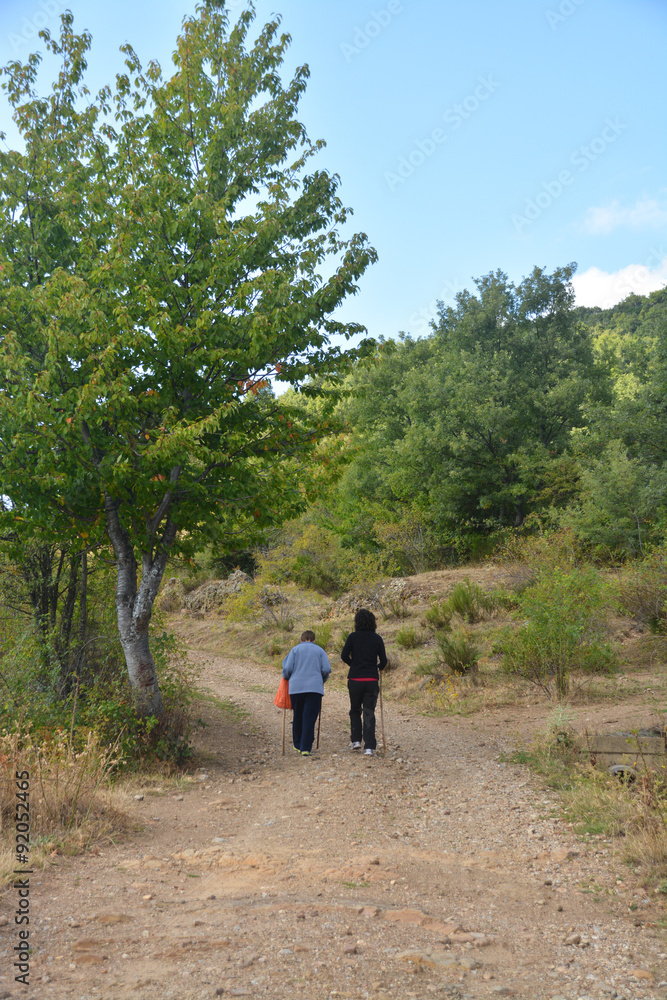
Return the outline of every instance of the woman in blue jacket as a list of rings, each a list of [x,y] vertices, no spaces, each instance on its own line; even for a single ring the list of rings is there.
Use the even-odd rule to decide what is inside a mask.
[[[301,636],[301,641],[284,657],[282,674],[289,682],[289,693],[293,711],[293,747],[304,756],[310,756],[314,740],[315,724],[320,712],[324,685],[331,671],[331,667],[325,651],[315,643],[315,634],[307,629]]]

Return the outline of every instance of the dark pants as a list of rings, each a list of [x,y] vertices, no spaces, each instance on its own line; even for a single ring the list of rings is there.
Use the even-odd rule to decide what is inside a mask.
[[[290,694],[293,711],[293,743],[296,749],[310,752],[314,741],[315,725],[321,710],[322,695],[315,693]]]
[[[362,737],[366,749],[376,750],[375,723],[375,709],[377,701],[379,688],[377,681],[357,681],[350,679],[348,683],[350,702],[351,742],[362,742]],[[363,711],[363,728],[362,725],[362,709]]]

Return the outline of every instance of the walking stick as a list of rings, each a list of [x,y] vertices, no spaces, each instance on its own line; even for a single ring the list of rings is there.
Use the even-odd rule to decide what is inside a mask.
[[[285,738],[286,716],[286,709],[283,709],[282,737],[282,756],[286,755],[285,754]]]
[[[379,671],[379,687],[380,709],[381,721],[382,743],[382,748],[383,757],[386,753],[386,742],[384,720],[382,690],[382,671]]]
[[[316,749],[319,749],[320,740],[320,736],[321,720],[322,709],[320,707],[320,712],[318,718],[318,725],[316,743]]]

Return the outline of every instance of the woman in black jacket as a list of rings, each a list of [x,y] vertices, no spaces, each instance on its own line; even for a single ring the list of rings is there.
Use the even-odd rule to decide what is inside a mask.
[[[341,658],[350,668],[348,674],[348,688],[350,700],[351,744],[353,750],[361,749],[362,735],[365,748],[365,755],[372,756],[376,748],[375,725],[375,707],[377,702],[379,687],[379,670],[383,670],[388,662],[382,638],[376,632],[376,618],[368,609],[360,609],[356,612],[354,622],[355,630],[348,637],[341,652]]]

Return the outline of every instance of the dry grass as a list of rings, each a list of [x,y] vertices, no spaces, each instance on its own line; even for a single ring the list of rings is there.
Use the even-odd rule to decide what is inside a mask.
[[[16,812],[25,783],[17,780],[17,774],[29,774],[30,866],[38,865],[54,854],[72,854],[88,848],[125,828],[126,818],[121,809],[122,794],[109,789],[108,780],[118,762],[115,747],[103,747],[95,733],[89,733],[84,745],[77,749],[73,746],[68,733],[59,731],[40,741],[29,732],[18,730],[0,735],[0,885],[11,879],[11,872],[17,867],[16,838]]]
[[[626,784],[605,772],[588,767],[576,773],[572,786],[562,794],[565,813],[580,831],[591,833],[602,833],[609,837],[618,838],[617,845],[621,859],[627,863],[642,866],[646,884],[653,885],[667,876],[667,783],[661,774],[648,770],[632,784]]]
[[[517,748],[513,756],[514,762],[527,764],[544,778],[546,783],[559,792],[564,815],[578,835],[608,838],[618,858],[626,863],[641,867],[645,885],[654,886],[667,878],[667,772],[645,769],[634,781],[628,782],[581,760],[578,748],[580,742],[573,726],[573,718],[567,709],[558,708],[553,713],[545,729],[534,735],[529,743],[517,737]]]

